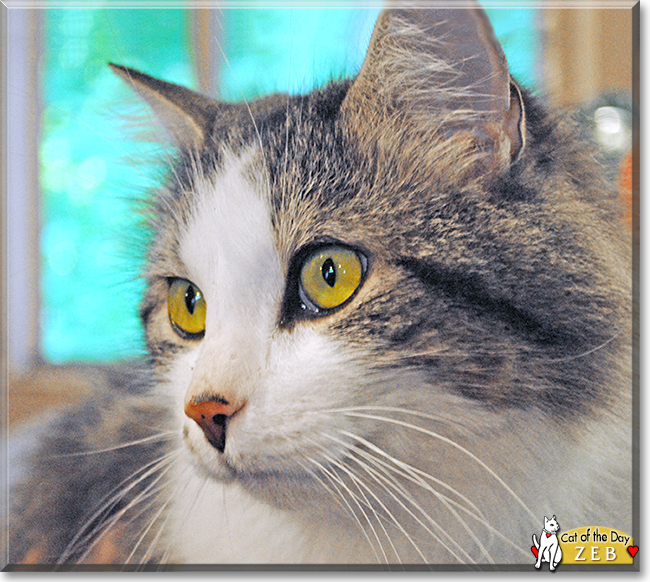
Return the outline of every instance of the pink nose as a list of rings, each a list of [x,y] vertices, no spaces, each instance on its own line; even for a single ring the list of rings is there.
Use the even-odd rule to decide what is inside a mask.
[[[211,396],[199,402],[189,401],[185,407],[185,414],[199,425],[203,431],[209,443],[220,452],[225,451],[227,422],[233,416],[243,407],[242,403],[229,402],[222,398],[215,396]]]

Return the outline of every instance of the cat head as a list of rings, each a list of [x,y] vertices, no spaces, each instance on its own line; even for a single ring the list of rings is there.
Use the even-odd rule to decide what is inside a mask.
[[[274,95],[244,104],[221,103],[124,67],[112,66],[151,106],[178,147],[179,156],[168,185],[155,196],[152,207],[154,235],[146,275],[148,284],[141,310],[149,351],[168,392],[174,395],[187,444],[208,474],[259,486],[265,476],[292,474],[296,482],[339,461],[353,448],[377,447],[391,456],[401,450],[407,459],[417,449],[445,470],[454,452],[441,435],[496,434],[514,413],[527,411],[544,425],[574,420],[617,397],[618,350],[625,335],[628,290],[612,213],[595,202],[592,193],[604,188],[568,128],[556,125],[510,78],[506,59],[483,12],[476,9],[451,10],[387,10],[380,16],[359,76],[300,96]],[[435,421],[437,439],[404,428],[417,415]]]
[[[559,524],[556,519],[555,515],[549,519],[544,516],[544,529],[548,532],[553,533],[557,533],[560,528]]]

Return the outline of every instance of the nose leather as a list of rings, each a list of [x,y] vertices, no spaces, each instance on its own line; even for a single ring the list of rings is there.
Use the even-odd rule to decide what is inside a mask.
[[[185,414],[197,423],[203,431],[209,443],[220,452],[225,452],[227,421],[241,409],[243,405],[238,403],[231,403],[222,398],[215,396],[211,396],[198,402],[192,401],[188,402],[185,407]]]

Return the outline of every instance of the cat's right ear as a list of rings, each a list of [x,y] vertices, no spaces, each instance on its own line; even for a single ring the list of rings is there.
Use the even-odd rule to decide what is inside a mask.
[[[360,140],[364,150],[376,145],[385,150],[411,156],[426,149],[423,144],[443,144],[453,137],[456,143],[467,143],[469,152],[480,152],[480,168],[475,167],[476,173],[482,174],[502,171],[518,158],[525,146],[525,113],[521,93],[511,79],[505,55],[486,14],[475,2],[466,1],[464,7],[452,9],[391,9],[383,11],[378,18],[363,65],[348,93],[342,107],[342,116],[348,130]],[[444,155],[444,149],[439,149],[438,156]]]
[[[118,65],[109,63],[110,69],[129,84],[149,105],[162,125],[166,129],[176,146],[182,149],[200,149],[205,141],[207,129],[214,116],[215,102],[193,91],[178,85],[157,79],[133,69]]]

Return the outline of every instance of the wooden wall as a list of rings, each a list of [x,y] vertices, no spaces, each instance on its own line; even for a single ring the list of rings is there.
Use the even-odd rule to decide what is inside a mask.
[[[543,39],[542,43],[544,54],[541,64],[545,91],[551,100],[561,105],[573,105],[589,101],[604,91],[615,90],[632,91],[632,10],[628,7],[613,9],[580,8],[566,9],[542,9],[540,15]]]

